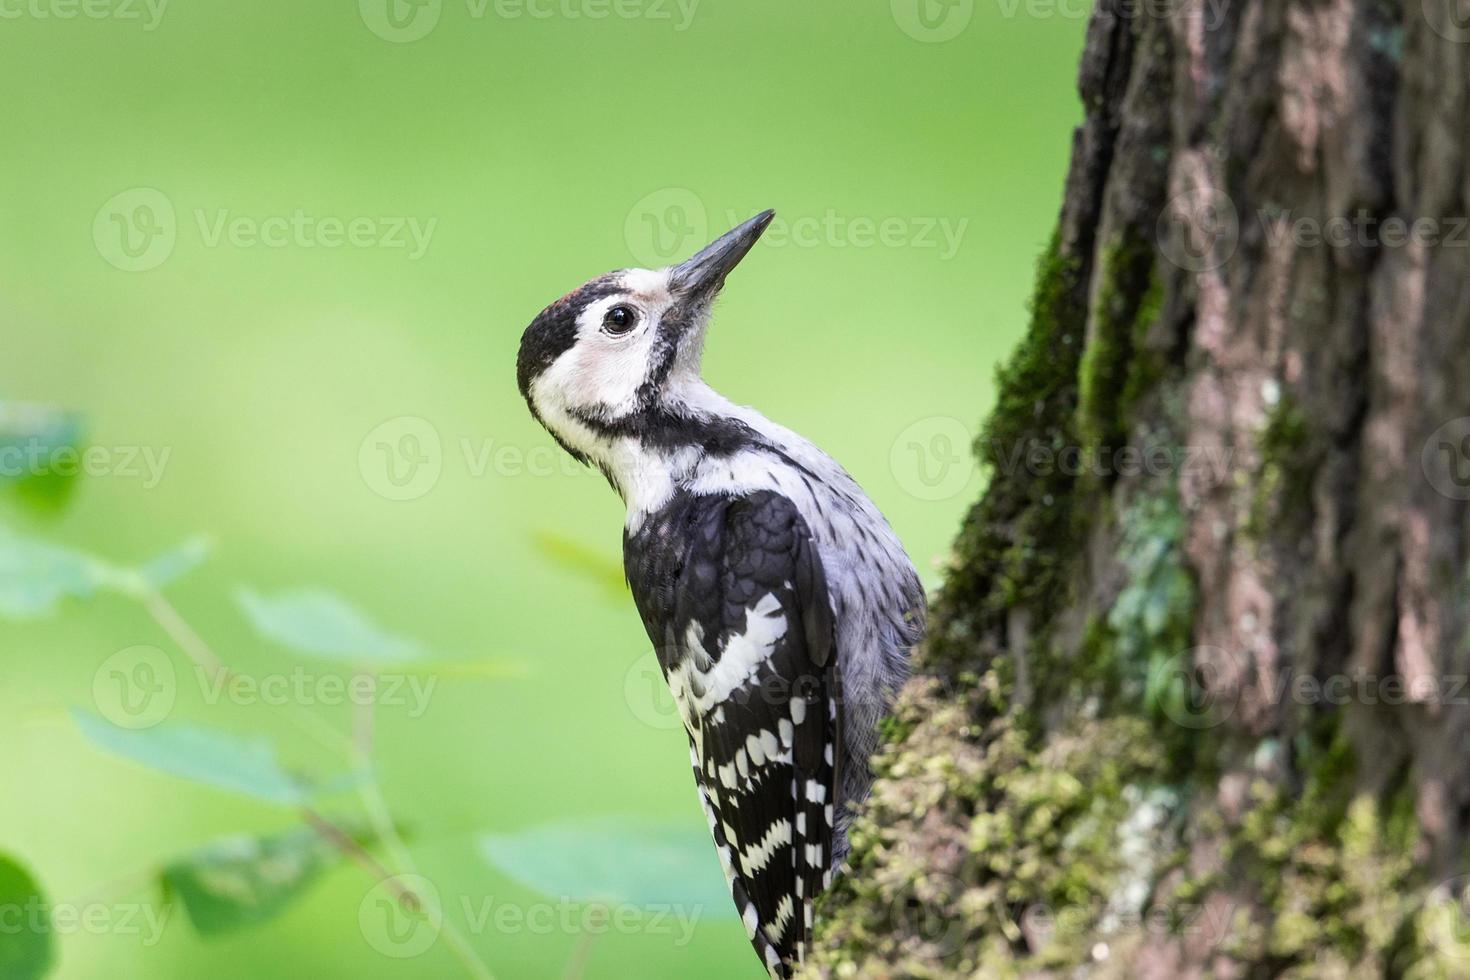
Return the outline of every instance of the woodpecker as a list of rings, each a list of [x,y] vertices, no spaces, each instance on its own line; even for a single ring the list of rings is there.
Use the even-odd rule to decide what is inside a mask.
[[[627,581],[688,735],[694,775],[714,843],[747,934],[772,978],[788,977],[811,941],[814,902],[847,856],[850,807],[867,796],[878,724],[907,675],[910,652],[923,633],[926,602],[914,567],[880,511],[841,466],[803,437],[716,393],[700,376],[711,307],[733,268],[747,255],[775,216],[769,209],[726,233],[681,264],[657,270],[625,269],[595,278],[545,308],[525,330],[517,359],[518,386],[534,416],[572,457],[599,468],[627,505],[622,547]]]

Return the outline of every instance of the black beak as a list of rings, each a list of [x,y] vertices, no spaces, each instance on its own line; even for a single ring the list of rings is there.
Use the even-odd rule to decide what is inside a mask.
[[[748,253],[772,221],[776,212],[769,208],[718,238],[688,260],[673,268],[670,283],[674,291],[683,297],[694,298],[709,298],[723,286],[726,276]]]

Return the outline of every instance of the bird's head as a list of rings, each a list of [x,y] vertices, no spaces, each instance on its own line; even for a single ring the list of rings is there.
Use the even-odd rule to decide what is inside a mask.
[[[683,263],[657,270],[633,269],[615,271],[588,282],[547,307],[533,321],[522,336],[517,365],[518,385],[533,414],[569,453],[607,468],[602,451],[621,438],[637,437],[657,420],[686,410],[679,397],[697,379],[711,307],[729,273],[750,250],[773,219],[774,211],[767,210],[724,234]]]

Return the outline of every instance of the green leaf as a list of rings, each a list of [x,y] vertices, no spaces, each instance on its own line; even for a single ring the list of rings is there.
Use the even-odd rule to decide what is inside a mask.
[[[0,485],[14,488],[22,500],[44,510],[58,510],[68,499],[77,479],[83,436],[83,427],[80,415],[49,406],[11,402],[0,402]]]
[[[322,589],[302,589],[265,596],[248,589],[237,591],[237,601],[257,632],[264,637],[303,654],[356,663],[390,664],[424,657],[426,651],[417,641],[388,633],[370,620],[364,613],[336,594]]]
[[[281,834],[266,836],[237,835],[218,839],[166,865],[162,873],[163,886],[182,903],[194,928],[204,937],[215,937],[271,919],[285,910],[293,901],[302,896],[323,871],[341,862],[341,852],[310,827],[301,827]]]
[[[187,540],[172,550],[154,558],[138,569],[138,575],[153,588],[161,590],[182,578],[201,565],[207,559],[210,549],[210,541],[200,535]]]
[[[7,980],[36,980],[46,975],[52,967],[54,954],[50,922],[45,913],[47,907],[38,885],[26,869],[7,856],[0,854],[0,909],[11,910],[0,929],[0,978]]]
[[[595,550],[576,540],[550,531],[535,531],[534,541],[538,549],[548,558],[561,567],[593,582],[610,597],[619,600],[623,599],[628,592],[625,570],[621,562],[601,551]]]
[[[115,579],[116,571],[103,562],[84,553],[36,539],[19,536],[0,528],[0,617],[22,620],[39,618],[53,614],[64,597],[88,598]]]
[[[135,570],[118,566],[81,551],[37,538],[21,536],[0,526],[0,617],[21,620],[36,619],[54,614],[64,598],[88,599],[102,591],[112,591],[134,596],[145,588],[162,588],[184,576],[207,557],[208,543],[204,538],[193,538]]]
[[[241,736],[185,723],[162,724],[145,730],[126,730],[87,712],[72,710],[72,717],[83,734],[95,745],[114,754],[168,774],[273,803],[296,806],[305,804],[312,794],[302,782],[284,770],[277,761],[273,747],[265,739]]]
[[[545,894],[583,902],[620,903],[648,906],[675,905],[698,908],[707,916],[736,915],[709,833],[702,827],[615,817],[552,823],[509,834],[484,834],[477,837],[478,848],[485,861],[523,884]]]

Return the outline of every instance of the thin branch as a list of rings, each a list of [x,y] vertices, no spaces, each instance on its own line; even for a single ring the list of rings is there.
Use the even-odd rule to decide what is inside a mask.
[[[353,739],[349,739],[298,704],[292,704],[290,717],[311,736],[338,749],[345,747],[354,756],[354,766],[359,776],[360,792],[373,832],[405,872],[415,873],[412,857],[397,830],[378,783],[372,762],[373,744],[372,703],[358,706]],[[144,588],[136,594],[144,608],[196,666],[207,673],[213,682],[227,682],[233,673],[158,589]],[[376,880],[385,884],[403,907],[425,908],[422,898],[343,829],[309,807],[302,810],[307,822],[326,840],[369,873]],[[463,933],[440,912],[440,933],[469,976],[477,980],[496,980]]]
[[[232,674],[212,649],[187,622],[161,592],[153,588],[147,588],[139,591],[138,598],[153,619],[174,641],[196,666],[207,672],[212,680],[228,679]]]
[[[573,951],[563,975],[563,980],[581,980],[585,974],[592,952],[599,938],[599,934],[584,931],[579,936],[578,942]]]
[[[160,591],[150,587],[136,593],[138,599],[154,621],[175,643],[197,667],[208,675],[213,684],[226,684],[235,675],[204,639],[192,627]],[[325,747],[340,751],[347,743],[346,737],[309,710],[294,702],[286,706],[289,718],[306,734]]]
[[[367,849],[341,827],[310,807],[306,807],[301,811],[305,820],[325,840],[339,850],[342,854],[361,866],[374,879],[386,885],[400,905],[422,907],[422,902],[416,894],[404,885],[394,873],[385,866]]]
[[[416,865],[406,844],[399,833],[381,789],[373,763],[375,726],[373,702],[369,699],[355,706],[353,750],[355,754],[355,768],[359,774],[359,793],[372,828],[378,839],[407,873],[417,874]],[[441,911],[439,926],[446,942],[469,974],[477,980],[494,980],[494,976],[465,936],[448,916]]]

